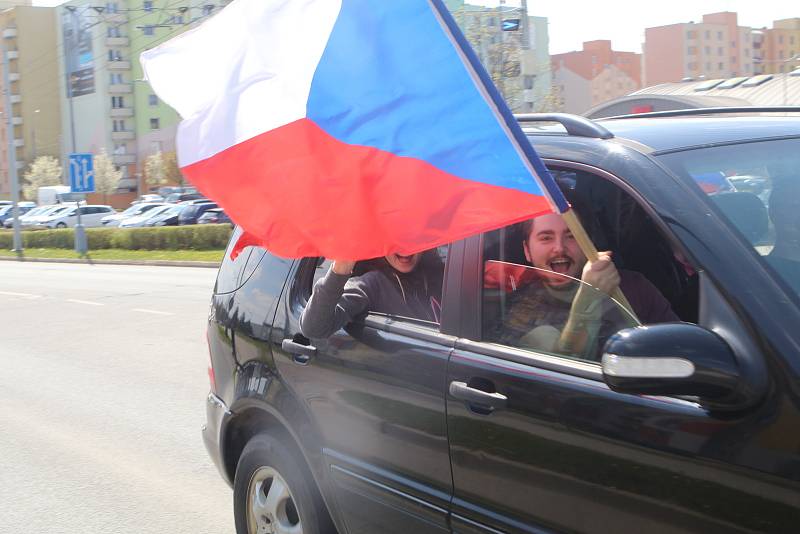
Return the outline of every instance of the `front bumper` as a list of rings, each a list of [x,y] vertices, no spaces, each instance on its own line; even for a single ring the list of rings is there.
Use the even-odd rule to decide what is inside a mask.
[[[234,482],[225,468],[222,430],[231,414],[224,402],[212,393],[208,394],[206,406],[206,423],[202,427],[202,435],[205,446],[209,455],[213,461],[224,480],[232,487]]]

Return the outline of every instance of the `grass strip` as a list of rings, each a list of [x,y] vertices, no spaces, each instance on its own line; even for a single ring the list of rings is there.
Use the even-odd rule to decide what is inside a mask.
[[[136,250],[114,249],[89,250],[88,260],[124,260],[147,261],[189,261],[220,262],[225,250]],[[26,258],[51,259],[78,259],[82,258],[74,251],[69,249],[46,248],[25,248],[22,256]],[[11,257],[16,256],[15,252],[0,248],[0,256]]]

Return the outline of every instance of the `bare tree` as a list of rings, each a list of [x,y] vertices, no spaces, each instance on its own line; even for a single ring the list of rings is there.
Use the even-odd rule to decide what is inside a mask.
[[[94,156],[94,171],[95,191],[103,195],[104,203],[107,203],[107,196],[115,192],[123,175],[122,171],[118,170],[104,148],[100,153]]]
[[[23,178],[26,182],[23,187],[24,196],[29,200],[36,200],[39,187],[58,185],[62,184],[61,179],[62,169],[58,159],[51,156],[40,156],[33,161]]]
[[[182,186],[186,183],[178,165],[176,151],[171,151],[162,153],[162,159],[165,179],[168,183]]]

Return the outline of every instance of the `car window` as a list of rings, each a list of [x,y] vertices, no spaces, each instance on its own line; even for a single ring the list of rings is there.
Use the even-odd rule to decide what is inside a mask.
[[[441,318],[442,307],[441,302],[441,291],[444,269],[449,253],[450,245],[443,245],[425,253],[424,265],[431,278],[425,277],[424,283],[436,288],[438,296],[433,296],[426,305],[431,307],[433,321],[422,320],[416,317],[392,316],[394,318],[404,320],[411,320],[415,322],[426,322],[437,326]],[[329,271],[332,261],[324,258],[306,258],[298,272],[300,278],[301,290],[300,299],[304,305],[310,296],[315,283]],[[385,260],[381,258],[366,260],[357,263],[354,269],[354,276],[361,276],[371,271],[382,270]],[[407,289],[398,278],[398,289],[402,296]],[[374,311],[369,312],[376,315],[390,316]],[[394,278],[391,283],[395,283]]]
[[[661,155],[660,159],[678,174],[693,179],[707,195],[716,208],[739,232],[760,256],[769,269],[778,274],[796,294],[800,295],[800,201],[800,139],[781,139],[696,149]]]
[[[481,340],[533,351],[592,361],[599,361],[605,341],[619,330],[637,325],[682,320],[692,322],[697,320],[697,275],[678,259],[684,256],[673,248],[643,208],[618,186],[589,172],[554,167],[552,172],[598,249],[612,252],[615,268],[619,276],[619,287],[629,303],[619,302],[604,292],[581,280],[585,258],[561,215],[550,214],[484,234],[482,240]]]

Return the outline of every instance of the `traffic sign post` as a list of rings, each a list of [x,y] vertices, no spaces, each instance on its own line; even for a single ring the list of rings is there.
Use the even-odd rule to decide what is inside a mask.
[[[69,156],[69,166],[70,188],[72,193],[89,193],[95,191],[94,182],[93,155],[86,153],[71,153]],[[85,231],[81,221],[81,212],[80,201],[77,201],[77,222],[74,229],[75,235],[75,243],[74,247],[76,252],[81,255],[85,255],[88,251],[88,242]]]

